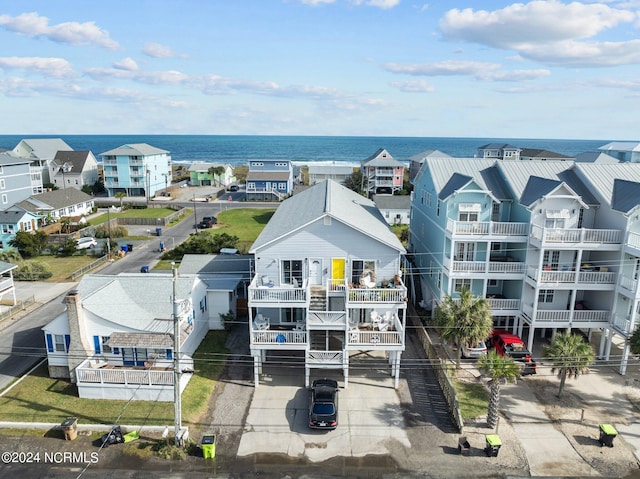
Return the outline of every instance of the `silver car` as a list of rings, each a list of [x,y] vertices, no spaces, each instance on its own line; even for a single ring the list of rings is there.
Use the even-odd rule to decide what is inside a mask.
[[[470,344],[463,345],[461,348],[461,354],[463,358],[470,359],[476,359],[486,354],[487,354],[487,345],[483,340],[474,345]]]

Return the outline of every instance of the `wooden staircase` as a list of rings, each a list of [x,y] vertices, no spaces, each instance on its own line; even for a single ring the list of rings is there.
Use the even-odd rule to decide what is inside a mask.
[[[309,310],[314,311],[327,311],[327,304],[326,291],[323,287],[319,286],[312,286],[310,289],[310,299]]]

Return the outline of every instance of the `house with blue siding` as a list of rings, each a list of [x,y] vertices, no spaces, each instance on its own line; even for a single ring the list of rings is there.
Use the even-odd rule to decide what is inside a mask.
[[[404,248],[373,202],[331,180],[326,179],[282,202],[249,251],[255,256],[255,273],[250,284],[248,294],[250,348],[254,361],[254,383],[259,386],[263,365],[272,353],[298,358],[300,367],[305,366],[305,385],[309,384],[312,370],[339,369],[343,371],[345,388],[348,382],[350,364],[364,351],[375,351],[386,355],[397,388],[399,376],[401,355],[405,348],[407,291],[402,278]]]
[[[531,351],[535,339],[563,330],[580,329],[590,337],[593,331],[599,332],[598,357],[609,359],[614,336],[622,337],[625,343],[639,324],[640,296],[640,225],[637,212],[640,207],[640,165],[632,163],[590,163],[567,161],[513,161],[502,159],[481,158],[444,160],[433,158],[426,160],[416,179],[412,200],[409,247],[414,259],[409,277],[418,280],[412,285],[417,292],[423,307],[431,311],[448,295],[455,299],[463,287],[489,301],[495,326],[509,329],[523,337]],[[630,351],[625,347],[621,369],[622,374]]]
[[[141,196],[151,199],[158,191],[163,190],[172,179],[172,160],[169,152],[146,144],[127,144],[112,150],[104,152],[99,155],[102,159],[105,187],[111,197],[120,191],[128,196]]]
[[[250,160],[246,181],[246,189],[247,199],[252,200],[283,200],[292,194],[293,190],[293,170],[292,163],[288,160]]]
[[[37,139],[23,139],[12,149],[11,154],[20,158],[29,160],[30,168],[32,192],[34,194],[42,193],[44,190],[44,184],[53,182],[50,172],[55,157],[58,151],[70,151],[74,150],[65,141],[60,138],[39,138]]]
[[[41,218],[41,216],[17,205],[15,205],[0,211],[0,249],[11,248],[9,242],[14,239],[17,232],[20,231],[35,232],[38,228],[38,223]]]
[[[0,155],[0,208],[6,208],[16,203],[25,199],[33,194],[34,190],[31,179],[31,173],[30,160],[18,157],[10,152],[2,152]]]

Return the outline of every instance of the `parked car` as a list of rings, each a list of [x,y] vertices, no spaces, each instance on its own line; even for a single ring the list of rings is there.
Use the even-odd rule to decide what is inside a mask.
[[[77,246],[75,247],[79,250],[92,248],[96,246],[97,246],[97,242],[95,238],[91,237],[83,237],[76,240]]]
[[[232,185],[229,187],[229,191],[231,192],[235,192],[239,191],[239,189],[238,185]]]
[[[480,341],[476,344],[468,344],[461,346],[461,354],[463,358],[468,359],[476,359],[486,354],[488,349],[485,341]]]
[[[509,357],[521,364],[521,375],[536,374],[536,364],[526,346],[520,337],[507,331],[499,329],[494,329],[489,342],[491,347],[495,348],[495,351],[502,356]]]
[[[309,408],[309,427],[315,429],[326,429],[331,430],[337,428],[338,412],[338,404],[337,400],[338,386],[337,381],[328,379],[319,379],[313,381],[310,391]]]
[[[213,216],[206,216],[204,217],[203,217],[199,225],[201,229],[211,228],[214,224],[217,224],[217,219]]]

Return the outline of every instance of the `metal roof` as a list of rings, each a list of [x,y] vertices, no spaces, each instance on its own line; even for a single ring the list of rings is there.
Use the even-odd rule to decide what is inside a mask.
[[[550,193],[561,185],[563,183],[558,180],[554,180],[546,178],[542,178],[535,176],[531,176],[528,181],[520,198],[520,203],[526,206],[530,206],[544,196]]]
[[[606,153],[599,151],[595,152],[586,152],[578,154],[574,159],[577,162],[604,163],[619,163],[620,161],[616,158]]]
[[[640,183],[640,164],[636,163],[622,162],[621,163],[609,164],[576,163],[575,168],[576,172],[588,182],[590,189],[595,190],[599,197],[613,207],[614,187],[616,180],[624,179],[630,182]],[[631,202],[636,201],[636,204],[640,204],[640,197],[633,196],[626,200]],[[632,193],[632,189],[627,189],[627,193]],[[618,202],[618,207],[626,208]],[[617,202],[622,200],[616,197]]]
[[[32,151],[29,157],[31,158],[48,159],[53,159],[59,150],[74,150],[69,145],[60,138],[49,138],[47,139],[23,139],[20,141],[29,146]]]
[[[100,153],[100,156],[147,156],[170,153],[169,151],[157,148],[144,143],[139,143],[135,144],[127,144],[106,152]]]
[[[254,243],[249,253],[254,253],[275,241],[313,222],[326,217],[331,217],[341,222],[363,234],[375,239],[403,253],[405,249],[396,236],[390,229],[379,210],[372,201],[362,196],[332,180],[325,180],[287,199],[281,204]]]
[[[640,205],[640,183],[621,179],[615,179],[613,189],[611,204],[612,209],[626,213],[628,213],[639,205]]]

